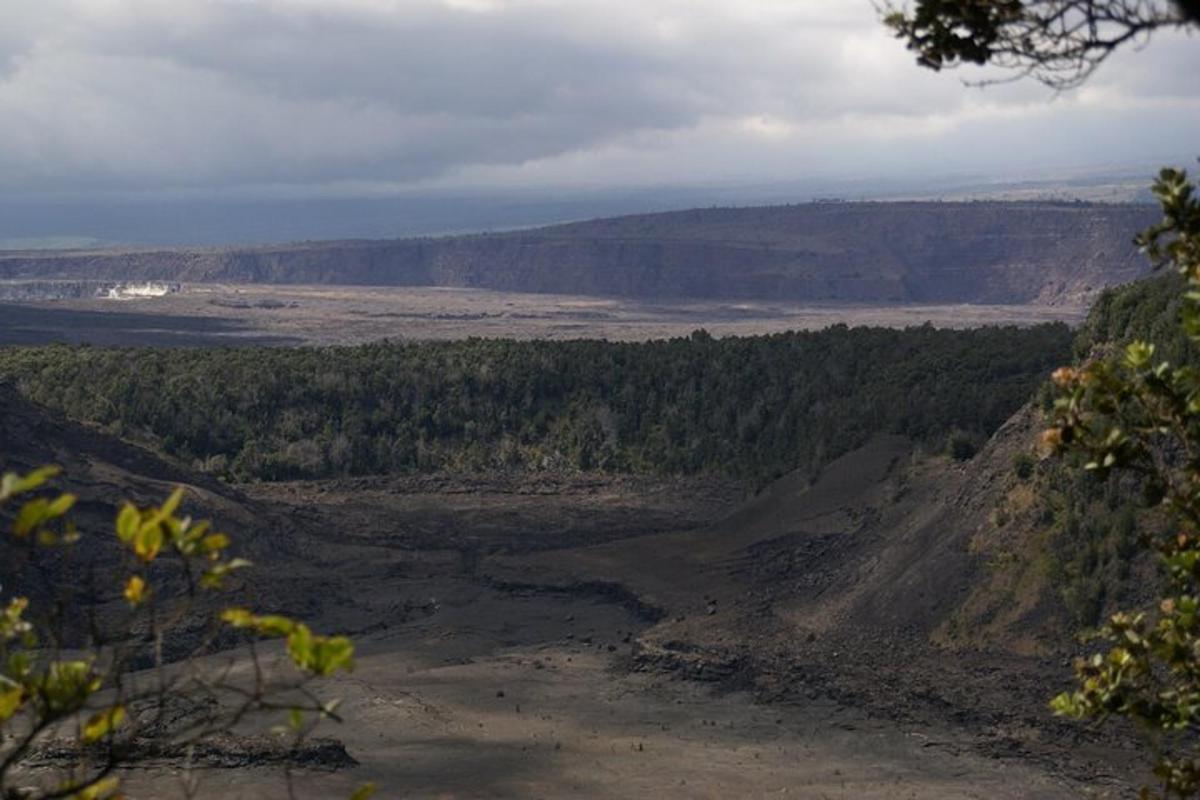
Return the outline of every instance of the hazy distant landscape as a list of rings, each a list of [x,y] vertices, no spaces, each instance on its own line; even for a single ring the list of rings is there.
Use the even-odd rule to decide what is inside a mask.
[[[1084,304],[1104,286],[1133,280],[1147,271],[1131,240],[1134,234],[1156,218],[1152,206],[1074,203],[833,203],[749,208],[704,209],[604,219],[525,231],[438,238],[313,243],[252,247],[0,252],[0,280],[106,280],[205,283],[447,287],[633,298],[752,299],[806,303],[899,304],[909,303]]]
[[[408,191],[377,198],[325,197],[284,199],[172,198],[161,200],[125,197],[113,202],[27,197],[12,202],[0,197],[0,250],[83,248],[102,246],[213,246],[308,241],[432,236],[523,229],[573,221],[678,209],[724,206],[757,206],[835,198],[845,201],[882,200],[999,200],[1122,203],[1151,203],[1145,180],[1159,165],[1154,162],[1046,171],[1038,169],[1000,179],[993,175],[968,171],[958,175],[909,175],[897,178],[809,179],[794,181],[716,181],[699,185],[586,189],[476,189]]]
[[[473,336],[638,340],[684,336],[701,327],[715,335],[752,335],[841,324],[898,327],[926,324],[953,328],[1052,321],[1078,322],[1101,289],[1145,275],[1146,267],[1131,243],[1134,232],[1154,218],[1150,206],[1072,203],[813,203],[778,207],[710,209],[616,218],[512,233],[427,239],[313,243],[252,248],[0,251],[0,301],[22,301],[0,319],[0,342],[27,344],[60,341],[115,345],[147,343],[146,333],[163,333],[157,344],[347,344],[382,339],[452,339]]]

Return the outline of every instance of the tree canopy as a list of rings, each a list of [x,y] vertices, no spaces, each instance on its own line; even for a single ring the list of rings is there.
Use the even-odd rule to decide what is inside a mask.
[[[1200,27],[1200,0],[918,0],[913,8],[898,8],[891,1],[884,5],[884,21],[917,55],[917,64],[936,70],[966,64],[989,64],[1016,71],[1018,77],[1027,75],[1055,88],[1071,88],[1085,81],[1111,54],[1125,44],[1142,42],[1159,30]]]
[[[278,480],[441,470],[560,469],[679,474],[722,474],[763,483],[797,467],[811,473],[879,433],[899,433],[939,450],[952,435],[978,445],[1023,404],[1047,371],[1069,356],[1071,334],[1065,324],[941,331],[930,326],[902,330],[835,327],[824,331],[716,339],[701,331],[688,338],[640,343],[479,340],[438,343],[379,343],[354,347],[196,349],[0,348],[0,380],[9,380],[32,399],[120,435],[132,436],[206,471],[237,480]]]

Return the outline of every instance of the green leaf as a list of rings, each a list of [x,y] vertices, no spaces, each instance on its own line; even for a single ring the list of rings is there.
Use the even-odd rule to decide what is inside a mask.
[[[153,561],[161,550],[163,543],[163,533],[159,520],[153,518],[139,527],[133,541],[134,552],[137,557],[147,563]]]
[[[52,663],[38,682],[39,695],[47,710],[53,716],[76,712],[101,685],[100,679],[93,673],[89,663],[84,661],[64,661]]]
[[[71,494],[63,494],[49,504],[48,512],[49,516],[57,518],[62,516],[68,512],[74,505],[77,499],[75,495]]]
[[[94,783],[87,787],[69,795],[69,800],[118,800],[121,796],[119,792],[120,778],[113,776],[109,776]]]
[[[37,498],[22,505],[13,524],[13,534],[20,538],[25,538],[46,520],[49,501],[44,498]]]
[[[375,783],[370,782],[362,785],[351,795],[350,800],[369,800],[376,792],[377,788]]]
[[[12,717],[20,707],[24,699],[24,691],[22,687],[17,686],[0,692],[0,724]]]
[[[33,630],[31,624],[22,617],[29,604],[28,598],[22,597],[13,597],[0,613],[0,641],[8,641],[26,636]]]
[[[226,534],[220,533],[215,533],[204,537],[201,543],[201,550],[206,553],[218,552],[230,546],[230,539]]]
[[[1132,369],[1142,369],[1148,365],[1153,357],[1155,350],[1154,345],[1139,340],[1133,342],[1126,347],[1126,362]]]
[[[227,608],[221,614],[221,620],[235,628],[243,628],[250,627],[254,618],[251,612],[242,608]]]
[[[234,571],[252,566],[252,563],[244,559],[236,558],[226,562],[216,563],[202,574],[200,580],[201,586],[208,589],[221,589],[225,578]]]
[[[19,494],[26,493],[42,486],[50,479],[61,473],[61,468],[52,465],[38,468],[23,476],[13,473],[5,473],[0,479],[0,503]]]
[[[290,656],[297,667],[307,670],[311,666],[313,659],[313,639],[311,631],[308,626],[301,623],[296,625],[287,637],[287,648]]]
[[[13,525],[13,534],[18,537],[25,538],[45,524],[66,514],[75,503],[76,499],[74,495],[64,494],[53,500],[46,498],[37,498],[27,502],[19,509]],[[50,540],[46,543],[57,542],[57,536],[50,535],[38,538]]]
[[[278,615],[266,615],[255,618],[255,627],[262,635],[279,637],[291,634],[298,626],[296,622],[286,617]]]
[[[229,608],[222,612],[221,619],[232,627],[239,628],[251,628],[265,636],[280,637],[292,635],[299,628],[306,627],[286,617],[279,615],[256,615],[246,609],[238,608]]]
[[[183,487],[176,487],[168,498],[159,509],[162,516],[167,517],[172,516],[178,508],[183,498],[184,492]]]
[[[87,722],[83,729],[83,742],[88,743],[93,743],[103,738],[116,730],[124,721],[127,715],[123,706],[118,705],[93,715]]]
[[[129,604],[136,607],[140,605],[144,602],[147,593],[144,579],[136,575],[132,575],[128,580],[123,591],[123,595]]]
[[[127,502],[122,507],[117,517],[116,528],[117,535],[120,541],[126,544],[131,544],[137,533],[141,520],[141,515],[133,505]]]
[[[288,638],[289,652],[297,666],[318,676],[327,676],[339,670],[353,670],[353,660],[354,648],[351,640],[343,636],[326,637],[322,636],[313,636],[308,628],[302,624],[298,624],[295,631]]]

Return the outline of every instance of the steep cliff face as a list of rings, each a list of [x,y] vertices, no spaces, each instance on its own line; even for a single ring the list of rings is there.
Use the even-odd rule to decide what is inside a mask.
[[[426,239],[311,243],[253,248],[32,252],[0,254],[0,279],[60,279],[467,287],[510,291],[657,298],[684,297],[850,303],[1080,303],[1104,287],[1132,280],[1146,273],[1146,265],[1131,243],[1133,235],[1156,218],[1151,206],[1024,203],[833,203],[755,208],[708,209],[597,220],[518,232]]]

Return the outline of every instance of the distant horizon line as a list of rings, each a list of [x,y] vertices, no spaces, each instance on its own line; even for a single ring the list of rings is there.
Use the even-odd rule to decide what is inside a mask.
[[[303,238],[213,243],[191,242],[112,242],[82,236],[0,237],[0,255],[9,256],[31,253],[50,255],[57,253],[81,254],[91,252],[153,252],[187,250],[208,252],[234,250],[264,250],[304,246],[339,244],[366,244],[421,240],[438,240],[539,231],[594,222],[710,211],[741,211],[809,206],[898,205],[981,205],[1075,207],[1137,207],[1153,205],[1151,198],[1139,199],[1104,200],[1064,197],[999,198],[981,197],[939,198],[915,196],[888,196],[853,198],[830,196],[788,202],[711,204],[579,217],[519,225],[470,228],[415,234]],[[79,244],[63,244],[73,240]]]

